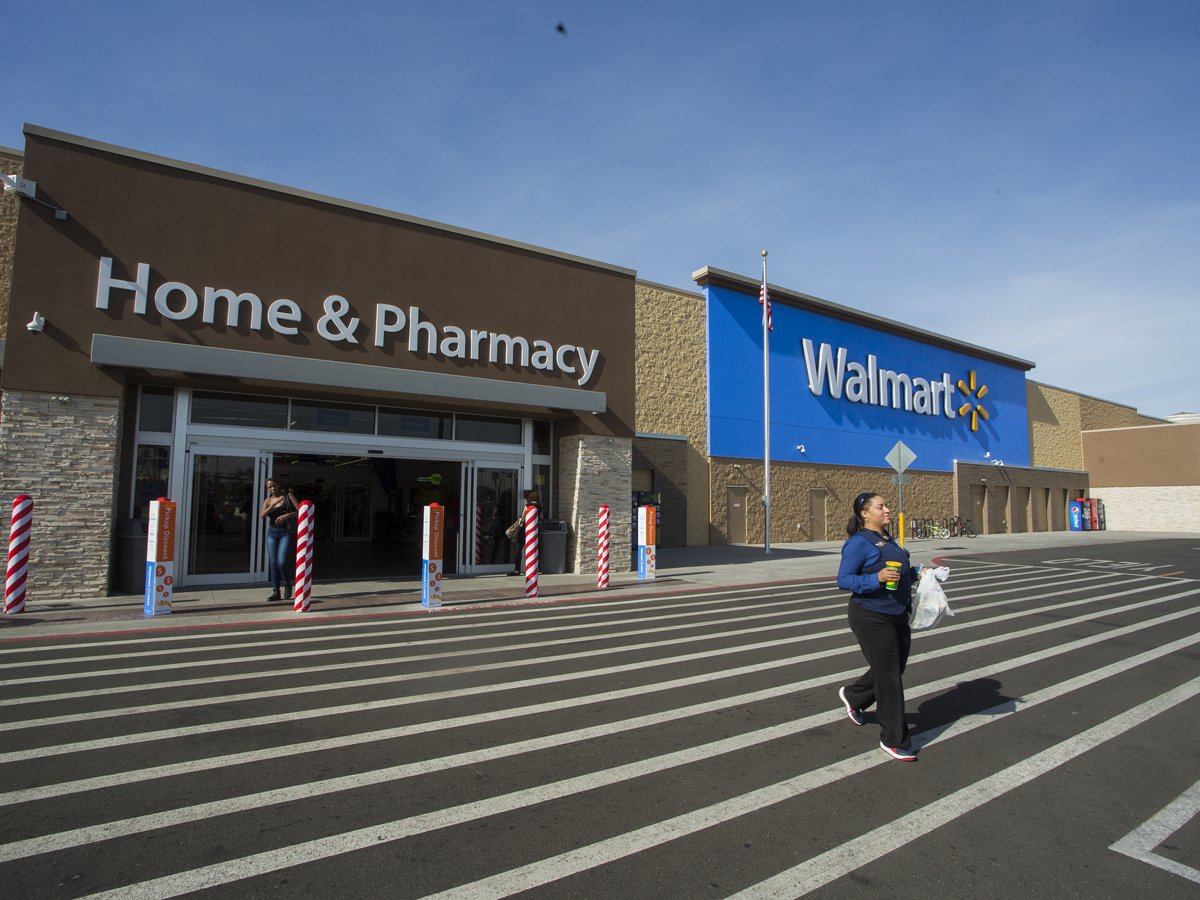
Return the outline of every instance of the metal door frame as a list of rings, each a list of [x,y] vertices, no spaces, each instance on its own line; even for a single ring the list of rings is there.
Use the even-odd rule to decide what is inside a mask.
[[[181,561],[175,577],[180,587],[253,583],[265,581],[267,577],[265,542],[265,524],[258,520],[258,505],[265,494],[265,482],[273,476],[273,453],[267,450],[246,448],[228,444],[191,441],[187,446],[183,470],[184,506],[179,519],[182,525],[179,542]],[[251,491],[251,507],[247,514],[255,516],[251,529],[249,572],[204,574],[190,574],[192,546],[192,531],[196,460],[200,455],[249,458],[255,458],[255,473]]]

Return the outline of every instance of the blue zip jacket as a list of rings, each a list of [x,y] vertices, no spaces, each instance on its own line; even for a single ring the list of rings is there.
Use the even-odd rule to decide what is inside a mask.
[[[867,610],[891,616],[908,615],[912,603],[912,583],[919,575],[919,567],[911,566],[908,552],[892,538],[864,528],[843,543],[837,579],[838,587],[851,592],[851,599]],[[901,574],[896,589],[890,591],[878,580],[878,573],[889,561],[901,563]]]

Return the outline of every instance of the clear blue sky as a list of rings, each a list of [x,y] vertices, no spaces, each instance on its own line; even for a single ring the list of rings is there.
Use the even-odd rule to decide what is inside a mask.
[[[20,149],[23,121],[637,269],[641,278],[693,290],[690,273],[705,264],[757,277],[761,248],[769,249],[770,282],[1037,362],[1034,379],[1138,407],[1150,416],[1200,410],[1200,3],[1195,0],[926,0],[665,1],[461,0],[454,2],[125,2],[0,0],[5,39],[0,71],[4,100],[0,144]]]

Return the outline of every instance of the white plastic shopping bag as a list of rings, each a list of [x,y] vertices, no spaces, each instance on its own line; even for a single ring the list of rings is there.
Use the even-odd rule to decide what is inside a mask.
[[[945,594],[939,582],[948,579],[949,569],[943,566],[936,569],[927,567],[923,569],[917,589],[917,600],[913,607],[910,619],[911,630],[925,630],[935,627],[945,615],[954,616],[948,605]]]

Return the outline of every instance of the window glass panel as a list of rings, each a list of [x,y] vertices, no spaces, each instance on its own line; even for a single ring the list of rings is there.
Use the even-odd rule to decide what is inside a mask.
[[[534,464],[533,469],[533,487],[539,492],[542,509],[542,517],[551,518],[553,514],[551,507],[551,488],[550,477],[551,467],[547,465]]]
[[[375,412],[374,407],[295,400],[292,404],[290,428],[294,430],[363,434],[375,434]]]
[[[536,420],[533,423],[533,444],[532,453],[535,455],[543,455],[548,456],[552,454],[552,422]]]
[[[446,413],[434,413],[399,409],[379,408],[378,432],[380,435],[431,439],[450,439],[452,434],[452,417]]]
[[[193,397],[191,418],[193,423],[264,428],[286,428],[288,420],[288,401],[282,398],[243,396],[229,394],[196,392]]]
[[[505,419],[475,416],[457,415],[455,432],[457,440],[493,443],[522,444],[522,421],[517,419]]]
[[[169,471],[170,449],[166,447],[139,445],[136,452],[135,484],[133,517],[145,519],[148,515],[148,507],[150,502],[167,494]]]
[[[146,432],[170,433],[172,431],[174,404],[174,390],[170,388],[156,387],[142,387],[141,392],[139,418],[139,430]]]

